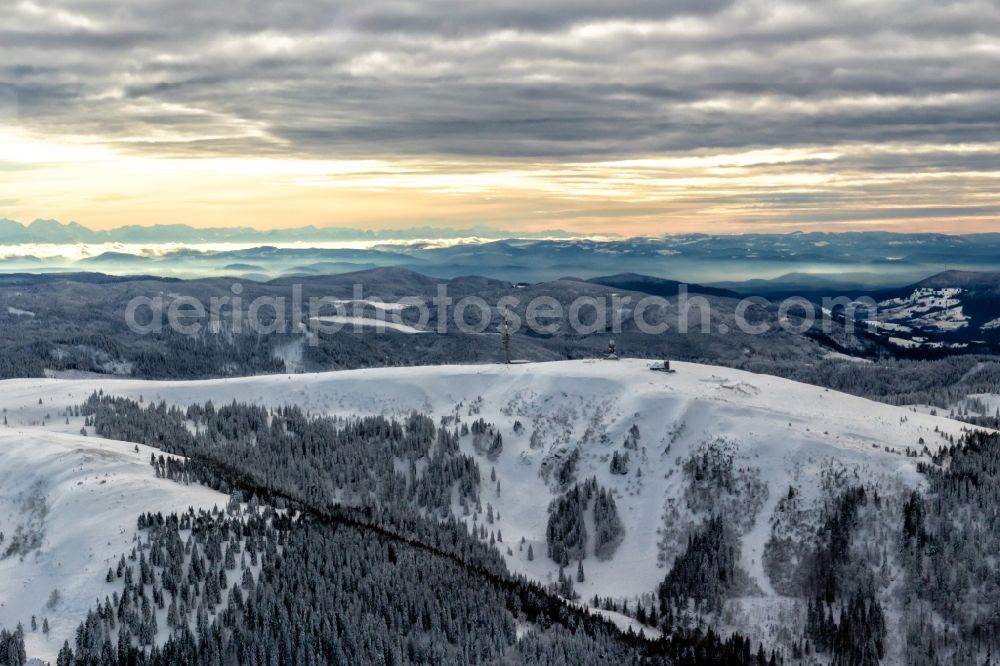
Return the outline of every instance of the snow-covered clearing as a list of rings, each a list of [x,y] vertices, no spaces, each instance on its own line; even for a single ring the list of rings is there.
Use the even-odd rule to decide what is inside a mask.
[[[891,299],[880,303],[879,320],[882,328],[889,328],[888,324],[895,322],[898,326],[894,330],[904,332],[906,328],[911,327],[952,331],[960,329],[968,325],[969,317],[965,315],[961,301],[956,297],[964,291],[959,288],[947,288],[941,289],[919,288],[907,297]]]
[[[392,330],[408,334],[418,334],[427,332],[403,323],[374,318],[365,317],[343,316],[322,316],[314,318],[317,321],[326,324],[335,324],[344,327],[348,326],[353,327],[373,327],[379,330]]]
[[[886,322],[875,320],[867,320],[863,322],[867,326],[873,327],[877,329],[882,329],[889,331],[908,333],[914,331],[911,327],[890,322]]]
[[[410,307],[415,307],[414,303],[404,303],[388,302],[369,300],[336,300],[333,304],[361,308],[370,307],[376,310],[391,312],[398,312]]]

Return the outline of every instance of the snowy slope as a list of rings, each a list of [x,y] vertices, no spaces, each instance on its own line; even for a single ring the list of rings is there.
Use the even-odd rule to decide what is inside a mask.
[[[64,640],[71,639],[76,628],[97,598],[102,599],[121,584],[105,584],[106,570],[131,550],[139,514],[146,511],[180,512],[190,507],[224,506],[227,497],[201,486],[185,486],[157,478],[148,463],[151,448],[129,444],[54,432],[42,427],[11,426],[0,426],[0,530],[6,535],[0,546],[0,625],[13,629],[19,621],[25,626],[28,656],[53,661]],[[2,558],[18,534],[26,547]],[[50,633],[47,638],[41,630],[44,617],[50,622]],[[38,632],[30,631],[31,615],[37,615]],[[54,589],[58,591],[59,602],[49,605]]]
[[[969,317],[964,314],[961,300],[957,297],[964,291],[960,288],[917,288],[909,296],[887,300],[879,304],[881,308],[880,316],[884,321],[904,324],[909,327],[947,331],[956,330],[967,326]]]
[[[374,318],[358,316],[321,316],[313,319],[324,324],[338,325],[345,330],[360,330],[364,327],[372,327],[379,331],[392,330],[407,334],[418,334],[427,332],[406,324],[385,319]]]
[[[296,403],[316,413],[402,415],[414,409],[440,416],[458,415],[465,422],[481,417],[500,426],[505,446],[496,462],[479,457],[484,479],[489,479],[492,465],[501,483],[501,495],[486,481],[482,499],[499,511],[499,519],[487,529],[502,531],[504,543],[512,547],[511,568],[543,581],[555,579],[557,568],[545,555],[546,507],[557,491],[538,474],[545,458],[580,445],[579,479],[595,475],[601,484],[614,490],[627,535],[611,561],[601,562],[590,554],[584,563],[587,581],[576,586],[585,599],[595,595],[630,598],[654,590],[687,527],[699,518],[685,514],[683,460],[700,447],[721,440],[734,452],[737,466],[753,469],[768,491],[743,538],[742,564],[764,596],[775,594],[760,564],[763,545],[769,536],[771,509],[792,484],[798,488],[806,501],[817,501],[822,473],[835,471],[856,479],[878,479],[890,488],[919,485],[915,458],[902,455],[907,446],[919,451],[921,437],[931,450],[943,442],[942,434],[961,435],[961,423],[769,376],[704,365],[676,363],[676,374],[651,373],[645,360],[571,361],[544,364],[410,367],[184,382],[153,382],[134,380],[12,380],[0,383],[0,404],[13,427],[31,426],[67,405],[78,404],[97,388],[116,394],[183,405],[198,401],[247,401],[273,405]],[[640,431],[640,450],[633,453],[628,475],[611,475],[608,460],[634,424]],[[44,429],[78,432],[80,422],[56,417]],[[534,548],[533,562],[518,545],[522,537]],[[669,504],[680,512],[672,518],[664,514]],[[529,446],[534,432],[541,447]],[[520,434],[513,429],[516,420],[524,426]],[[662,549],[667,560],[657,563]]]

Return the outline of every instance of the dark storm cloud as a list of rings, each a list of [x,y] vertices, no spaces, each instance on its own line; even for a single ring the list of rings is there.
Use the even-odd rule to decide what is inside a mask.
[[[109,0],[11,1],[0,8],[0,87],[15,98],[19,123],[44,133],[92,135],[142,151],[198,155],[272,153],[321,157],[409,154],[581,160],[688,151],[778,146],[904,142],[934,145],[1000,141],[1000,9],[995,2],[888,1],[875,3],[732,0],[538,2],[534,0],[341,3],[159,0],[128,4]]]

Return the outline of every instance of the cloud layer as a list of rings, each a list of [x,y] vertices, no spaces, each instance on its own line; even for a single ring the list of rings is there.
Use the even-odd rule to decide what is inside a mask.
[[[129,3],[105,0],[13,0],[0,6],[0,121],[54,144],[84,138],[116,154],[148,159],[271,159],[309,161],[380,160],[389,167],[333,179],[328,172],[296,174],[300,184],[360,188],[401,187],[424,192],[479,176],[474,189],[571,200],[601,199],[591,224],[608,215],[600,207],[649,210],[647,222],[674,214],[711,215],[726,222],[805,224],[838,219],[858,222],[918,218],[996,220],[1000,102],[1000,5],[993,1],[839,0],[801,3],[782,0],[580,1],[555,0],[337,2],[158,0]],[[0,153],[0,172],[20,156]]]

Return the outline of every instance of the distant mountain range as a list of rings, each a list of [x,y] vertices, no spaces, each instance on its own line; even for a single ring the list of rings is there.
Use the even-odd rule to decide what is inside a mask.
[[[424,228],[390,231],[308,227],[265,231],[246,228],[194,228],[186,225],[130,226],[97,232],[78,224],[39,219],[27,225],[0,219],[0,272],[31,272],[100,271],[113,274],[140,274],[185,278],[222,276],[260,281],[282,278],[339,274],[382,267],[402,267],[442,278],[478,275],[513,282],[551,281],[570,275],[586,280],[604,277],[616,288],[676,292],[672,279],[729,292],[764,295],[773,298],[796,294],[810,298],[840,292],[878,291],[906,286],[947,270],[990,271],[1000,265],[1000,233],[962,235],[873,232],[716,235],[692,234],[602,239],[571,237],[561,229],[524,235],[519,238],[496,238],[506,232],[480,227],[457,229]],[[669,281],[664,284],[629,284],[629,273]],[[336,246],[366,240],[365,248]],[[222,243],[231,244],[233,249],[212,246]],[[52,245],[72,247],[64,251]]]
[[[308,226],[284,229],[260,230],[248,227],[216,227],[198,228],[183,224],[155,225],[147,226],[129,225],[107,230],[93,230],[74,222],[63,223],[53,219],[39,219],[27,224],[8,219],[0,219],[0,244],[51,243],[55,244],[70,243],[224,243],[333,242],[390,240],[408,240],[475,237],[497,239],[509,237],[511,232],[483,226],[475,226],[461,229],[432,227],[421,227],[393,230],[365,230],[352,228]],[[528,238],[568,238],[576,235],[566,231],[555,229],[519,235]]]

